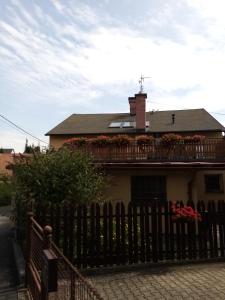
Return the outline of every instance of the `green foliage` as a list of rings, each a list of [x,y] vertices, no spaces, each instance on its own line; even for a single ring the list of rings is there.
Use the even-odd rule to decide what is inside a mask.
[[[28,140],[26,140],[25,146],[24,153],[29,154],[36,152],[34,153],[40,153],[40,146],[35,146],[32,144],[33,145],[28,145]]]
[[[10,205],[12,197],[13,191],[12,183],[11,182],[10,177],[4,174],[0,174],[0,206]]]
[[[63,201],[71,202],[76,204],[81,203],[87,203],[91,201],[102,201],[103,191],[105,187],[105,182],[103,173],[93,165],[90,157],[78,151],[74,152],[66,148],[63,148],[57,151],[49,151],[47,154],[37,153],[29,157],[22,157],[14,164],[14,181],[17,198],[27,203],[30,200],[41,203],[45,205],[49,203],[60,203]]]

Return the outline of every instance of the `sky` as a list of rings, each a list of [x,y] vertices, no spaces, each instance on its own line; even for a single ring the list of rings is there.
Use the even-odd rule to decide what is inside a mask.
[[[168,110],[203,107],[225,126],[225,20],[224,16],[225,4],[223,0],[144,0],[138,1],[128,0],[0,0],[0,114],[43,141],[39,144],[44,147],[48,141],[47,132],[73,113],[93,113],[128,112],[128,98],[139,91],[139,79],[142,73],[146,77],[143,90],[148,94],[147,110]],[[20,131],[0,116],[0,147],[11,148],[22,153],[27,137],[30,144],[38,144],[37,140]]]

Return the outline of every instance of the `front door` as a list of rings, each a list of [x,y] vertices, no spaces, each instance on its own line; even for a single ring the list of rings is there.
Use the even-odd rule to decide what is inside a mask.
[[[138,204],[141,203],[151,202],[153,200],[165,201],[167,197],[166,192],[166,177],[164,176],[132,176],[131,179],[131,201]]]

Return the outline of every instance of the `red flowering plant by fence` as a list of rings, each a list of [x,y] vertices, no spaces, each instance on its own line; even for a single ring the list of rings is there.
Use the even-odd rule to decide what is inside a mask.
[[[197,220],[198,221],[202,221],[202,218],[200,214],[190,206],[184,205],[186,206],[181,207],[177,207],[177,206],[174,202],[171,206],[172,214],[173,212],[172,220],[176,221],[178,220],[189,221],[193,221]]]

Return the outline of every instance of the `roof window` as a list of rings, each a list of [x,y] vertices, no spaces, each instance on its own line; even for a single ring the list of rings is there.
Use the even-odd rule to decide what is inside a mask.
[[[135,128],[136,126],[136,122],[132,121],[122,121],[118,122],[112,122],[109,124],[109,128]],[[146,121],[146,127],[149,127],[149,121]]]
[[[111,128],[120,128],[122,123],[123,122],[111,122],[109,126]]]

